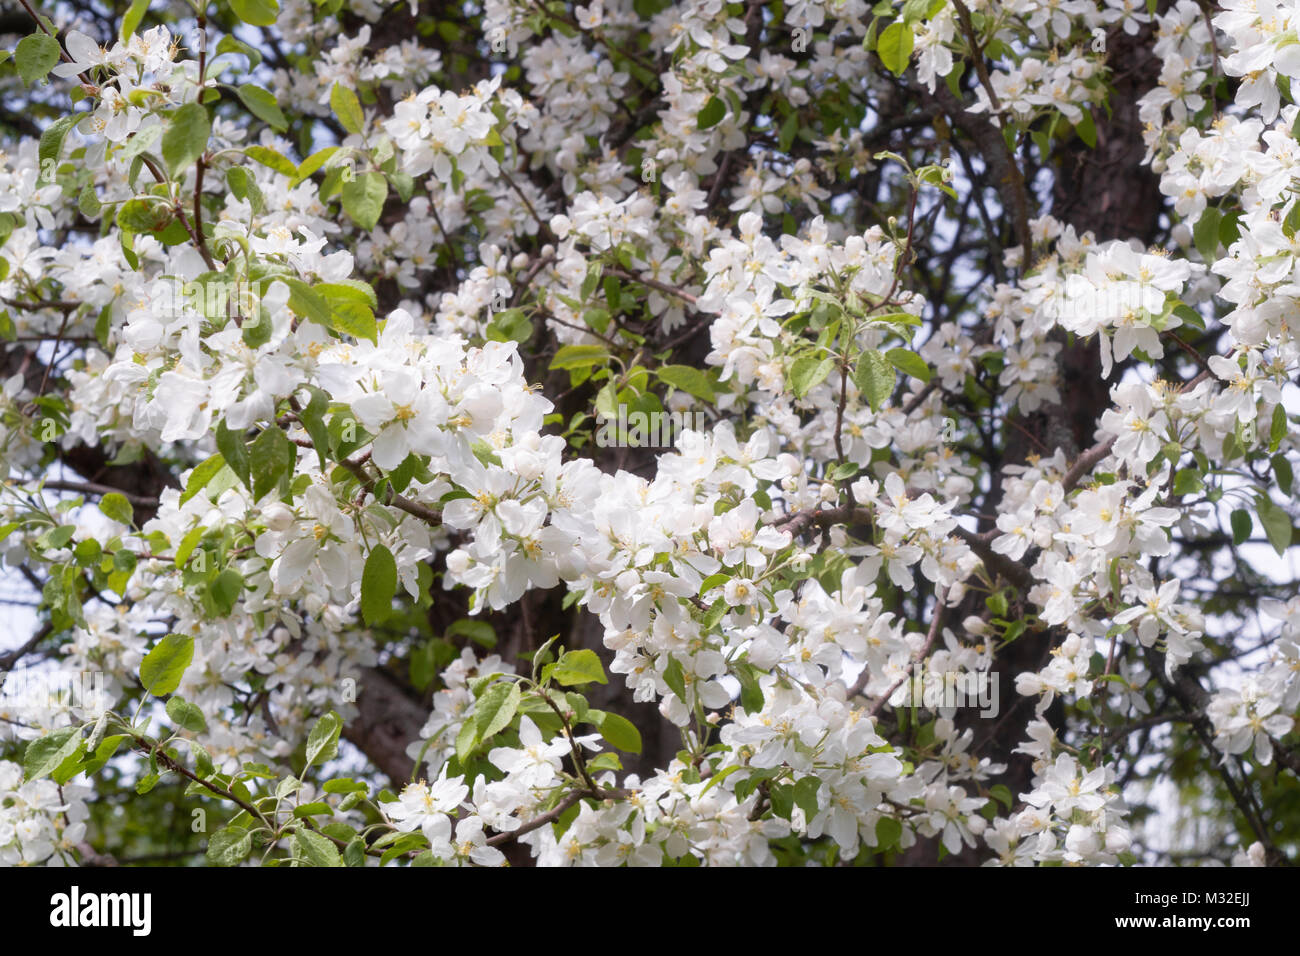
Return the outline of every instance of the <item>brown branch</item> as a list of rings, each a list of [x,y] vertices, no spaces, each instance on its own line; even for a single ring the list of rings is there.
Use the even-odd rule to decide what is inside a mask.
[[[630,795],[630,791],[617,789],[599,789],[595,790],[579,789],[571,792],[564,797],[556,807],[534,818],[517,829],[496,834],[485,841],[488,846],[499,846],[555,821],[566,811],[584,798],[603,800],[625,799]]]
[[[1114,436],[1095,445],[1082,453],[1076,461],[1067,471],[1062,480],[1063,490],[1067,493],[1075,487],[1079,482],[1092,468],[1109,454],[1115,442]]]
[[[608,274],[644,285],[680,299],[692,305],[697,304],[697,296],[653,278],[646,277],[620,269],[608,269]]]
[[[1029,569],[1023,564],[993,550],[990,542],[998,533],[995,529],[990,536],[978,534],[958,525],[951,532],[967,543],[980,559],[988,570],[999,574],[1022,589],[1032,588],[1035,580]]]
[[[923,86],[919,88],[923,97],[939,105],[954,125],[959,128],[974,141],[987,167],[1004,209],[1011,212],[1016,239],[1023,249],[1023,262],[1028,263],[1032,254],[1032,236],[1028,224],[1028,198],[1023,175],[998,125],[977,114],[968,113],[966,104],[949,90],[945,84],[939,83],[931,94]],[[976,62],[982,64],[982,57],[977,57]]]
[[[0,655],[0,675],[12,669],[15,664],[34,649],[43,640],[53,632],[53,625],[48,622],[40,627],[25,643],[18,648]]]
[[[442,527],[442,521],[440,512],[398,494],[389,487],[383,502],[422,520],[434,527]],[[378,499],[375,494],[376,482],[365,471],[361,464],[345,459],[339,463],[357,478],[363,488]],[[306,447],[315,448],[310,442],[299,441],[295,443]]]
[[[1112,436],[1084,451],[1065,474],[1062,480],[1063,490],[1067,493],[1074,488],[1085,475],[1099,462],[1109,454],[1117,438]],[[1207,369],[1181,386],[1180,392],[1187,393],[1211,376]]]
[[[925,643],[919,651],[911,658],[902,676],[873,704],[868,713],[870,717],[875,718],[897,689],[908,680],[917,665],[926,658],[934,646],[941,629],[946,609],[943,603],[942,595],[936,593],[936,606]],[[869,669],[864,667],[863,673],[858,679],[848,695],[848,699],[855,697],[865,688],[869,675]]]
[[[1300,776],[1300,756],[1285,746],[1276,738],[1270,737],[1278,764],[1285,767]]]
[[[161,504],[157,498],[143,496],[120,490],[115,487],[94,482],[82,482],[62,480],[50,480],[43,483],[43,489],[67,491],[103,496],[112,493],[119,494],[126,498],[131,504],[156,510]]]
[[[1008,178],[1012,200],[1015,232],[1022,249],[1022,261],[1025,266],[1029,264],[1032,254],[1032,235],[1028,223],[1028,192],[1023,173],[1006,141],[1003,127],[997,131],[997,139],[1004,155],[1007,167],[1003,172]],[[977,75],[994,112],[1001,113],[1001,105],[992,84],[983,53],[983,48],[978,39],[969,10],[962,0],[952,0],[962,31],[971,47],[971,54]]]

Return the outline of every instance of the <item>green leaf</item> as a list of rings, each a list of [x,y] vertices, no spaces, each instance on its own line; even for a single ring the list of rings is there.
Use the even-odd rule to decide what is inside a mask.
[[[382,173],[366,172],[355,176],[351,182],[345,182],[342,187],[341,194],[343,208],[359,227],[368,231],[374,229],[378,221],[387,197],[388,185]]]
[[[707,373],[701,369],[685,365],[666,365],[656,369],[656,374],[662,382],[702,400],[712,403],[717,402],[717,395],[712,381]]]
[[[1283,454],[1277,454],[1271,457],[1272,468],[1277,479],[1279,490],[1289,497],[1292,495],[1294,477],[1292,467]]]
[[[81,113],[62,117],[49,125],[41,134],[38,149],[38,168],[43,172],[51,162],[56,164],[61,157],[63,143],[70,128],[81,119]]]
[[[265,199],[260,189],[253,177],[244,166],[232,166],[227,170],[226,177],[227,184],[231,191],[237,199],[248,201],[255,215],[261,212],[265,207]]]
[[[133,523],[134,517],[133,509],[127,498],[122,494],[114,492],[103,496],[99,504],[99,509],[104,515],[113,520],[129,526]]]
[[[876,848],[881,851],[890,849],[898,845],[901,839],[903,828],[899,821],[891,817],[882,817],[877,822],[875,830],[876,842]]]
[[[316,450],[322,471],[326,470],[327,463],[326,454],[330,448],[328,427],[324,419],[324,414],[328,410],[329,396],[324,390],[316,386],[305,385],[311,397],[308,403],[299,413],[300,420],[307,431]]]
[[[19,41],[14,52],[15,65],[25,85],[31,86],[38,80],[43,79],[59,61],[61,49],[58,41],[42,32],[38,32],[28,36]]]
[[[435,640],[426,642],[417,647],[413,648],[409,656],[408,665],[410,681],[417,691],[422,691],[430,685],[439,672],[438,659],[438,653],[440,646],[445,646]]]
[[[309,830],[302,826],[294,832],[295,843],[303,860],[313,867],[342,867],[343,862],[338,850],[332,842],[325,836]]]
[[[883,64],[896,75],[901,75],[907,68],[915,42],[912,26],[901,21],[894,21],[880,33],[877,43],[877,52]]]
[[[587,274],[580,288],[582,300],[587,300],[592,296],[600,282],[603,271],[603,262],[590,262],[587,267]],[[571,307],[580,308],[582,304],[575,301]]]
[[[734,576],[725,572],[719,572],[709,576],[702,581],[698,594],[701,598],[710,591],[726,584]]]
[[[200,541],[206,530],[202,524],[197,524],[182,538],[181,543],[176,549],[174,556],[174,564],[178,567],[185,565],[193,551]]]
[[[712,96],[706,104],[697,115],[697,128],[702,131],[709,129],[718,124],[726,114],[726,107],[723,101],[716,96]]]
[[[740,700],[742,708],[748,713],[753,714],[761,712],[765,703],[765,697],[758,682],[758,670],[751,665],[744,663],[734,666],[733,671],[741,686],[741,695]]]
[[[477,721],[465,720],[457,736],[455,743],[455,750],[457,759],[462,766],[466,765],[479,743]]]
[[[211,131],[207,110],[199,103],[189,103],[179,108],[172,116],[162,137],[161,148],[163,158],[175,178],[198,159],[206,149]]]
[[[1097,139],[1097,133],[1090,107],[1082,106],[1082,119],[1075,126],[1075,130],[1079,137],[1090,149],[1096,147]]]
[[[1280,404],[1274,407],[1270,424],[1269,439],[1271,452],[1275,452],[1289,433],[1289,421],[1284,407]]]
[[[142,661],[139,670],[140,680],[146,691],[158,697],[165,696],[175,691],[193,658],[194,637],[170,634],[161,639]]]
[[[109,351],[108,341],[111,329],[112,313],[111,303],[101,309],[95,325],[94,334],[102,349],[107,352]],[[83,207],[83,214],[86,212]]]
[[[246,858],[252,849],[252,839],[249,831],[227,826],[215,832],[209,838],[205,856],[209,864],[219,867],[236,866]]]
[[[290,290],[289,307],[300,316],[316,322],[328,328],[332,328],[333,316],[330,307],[324,298],[306,283],[299,279],[290,277],[284,280]]]
[[[670,655],[662,676],[669,689],[684,703],[687,699],[684,676],[680,663],[677,658]]]
[[[527,316],[523,309],[515,308],[504,310],[494,314],[487,330],[487,338],[491,341],[514,341],[522,344],[526,342],[532,337],[534,330],[532,322]]]
[[[789,383],[796,397],[803,398],[817,385],[826,379],[835,366],[835,359],[831,357],[819,359],[814,355],[804,355],[795,360],[789,372]]]
[[[86,754],[87,747],[86,742],[78,738],[75,747],[51,773],[50,778],[57,784],[61,786],[82,772],[83,760]]]
[[[896,375],[890,361],[876,348],[862,351],[854,376],[854,383],[869,403],[873,411],[879,411],[893,392],[896,382]]]
[[[609,352],[604,346],[596,345],[566,345],[559,349],[550,364],[550,369],[566,370],[606,364],[611,357]]]
[[[321,283],[309,290],[324,307],[327,327],[336,331],[377,342],[378,329],[373,310],[374,293],[366,283],[340,283]]]
[[[226,568],[220,572],[212,582],[208,592],[219,611],[223,615],[228,615],[244,592],[244,578],[240,572],[232,568]]]
[[[416,832],[414,833],[404,833],[386,849],[380,859],[380,867],[384,866],[394,858],[421,848],[427,847],[428,842],[422,833]],[[417,860],[423,857],[424,862],[418,864],[422,866],[433,865],[432,854],[426,850],[426,852],[417,856]],[[417,863],[413,860],[411,865],[415,867]]]
[[[489,739],[509,725],[519,707],[522,697],[517,681],[497,682],[489,686],[478,700],[475,710],[476,744]]]
[[[260,500],[283,482],[287,485],[287,480],[296,463],[296,448],[280,428],[273,425],[263,430],[248,448],[249,463],[252,482],[252,492],[255,500]]]
[[[228,53],[235,53],[245,56],[248,60],[249,70],[254,70],[261,63],[263,58],[261,52],[232,36],[227,34],[221,38],[217,45],[216,50],[217,55]]]
[[[1189,467],[1178,472],[1175,477],[1172,490],[1175,495],[1184,495],[1193,494],[1200,491],[1205,487],[1198,469]]]
[[[1216,259],[1219,246],[1219,236],[1220,214],[1218,210],[1213,207],[1207,207],[1202,213],[1193,229],[1193,238],[1195,247],[1206,262],[1212,262]]]
[[[372,286],[365,281],[354,279],[341,279],[333,282],[317,284],[314,288],[317,293],[321,295],[331,304],[336,305],[346,303],[361,305],[373,309],[378,307],[378,298]]]
[[[1300,203],[1293,203],[1286,215],[1282,220],[1282,230],[1285,236],[1289,239],[1293,239],[1300,228]],[[1222,237],[1223,230],[1221,224],[1220,229],[1220,237]]]
[[[62,548],[69,543],[76,532],[76,526],[72,524],[66,524],[57,527],[45,533],[41,538],[39,542],[42,546],[54,549]]]
[[[285,156],[271,148],[255,144],[249,146],[244,149],[245,154],[250,158],[271,169],[293,179],[297,173],[297,166]]]
[[[389,549],[381,544],[375,544],[367,558],[363,570],[361,590],[361,613],[367,626],[374,626],[386,619],[392,614],[392,602],[397,587],[397,571],[395,561]]]
[[[916,353],[910,350],[901,348],[894,348],[885,353],[887,359],[898,370],[927,384],[931,380],[932,373],[926,362]]]
[[[172,208],[164,203],[140,198],[133,198],[122,204],[118,209],[115,220],[119,227],[132,233],[157,234],[164,230],[172,221],[174,214]]]
[[[1201,331],[1205,330],[1205,320],[1197,311],[1184,303],[1180,303],[1174,307],[1173,312],[1184,324]]]
[[[587,760],[586,765],[589,772],[594,773],[602,771],[620,771],[624,768],[618,755],[608,751],[599,754]]]
[[[1230,433],[1225,436],[1223,443],[1221,459],[1226,462],[1233,461],[1243,456],[1244,452],[1241,442],[1238,438],[1236,433]],[[1238,430],[1241,426],[1238,422]]]
[[[1009,644],[1015,641],[1028,628],[1024,620],[1017,620],[1010,623],[1007,627],[1003,635],[1004,644]]]
[[[497,638],[491,625],[485,621],[473,618],[461,618],[452,623],[446,630],[444,636],[448,638],[456,636],[464,636],[489,649],[496,646]]]
[[[250,112],[270,125],[279,132],[288,129],[288,123],[275,98],[270,92],[254,84],[244,83],[235,90],[239,98]]]
[[[563,686],[571,686],[594,682],[602,684],[608,683],[602,664],[595,652],[588,649],[582,649],[574,651],[570,651],[561,656],[551,672],[551,677]]]
[[[346,865],[350,867],[360,867],[364,866],[365,854],[365,844],[363,839],[358,836],[350,841],[345,848],[343,854]]]
[[[1219,241],[1226,248],[1230,248],[1240,235],[1241,215],[1237,210],[1222,215],[1219,228]],[[1201,328],[1205,327],[1202,322]]]
[[[489,443],[485,439],[475,439],[471,446],[471,450],[480,463],[486,467],[490,464],[500,467],[502,464],[500,457]]]
[[[355,92],[339,83],[335,83],[332,87],[329,100],[331,108],[338,118],[341,124],[349,133],[360,134],[364,126],[364,113]]]
[[[338,743],[343,725],[341,717],[335,711],[331,711],[317,720],[309,734],[305,754],[308,767],[323,763],[334,758],[338,751]]]
[[[596,725],[604,739],[614,747],[625,752],[639,754],[642,750],[642,739],[639,731],[633,723],[620,715],[606,712],[599,712],[601,716]]]
[[[1230,519],[1234,545],[1240,545],[1249,538],[1253,530],[1253,522],[1249,512],[1244,509],[1236,509],[1231,512]]]
[[[229,429],[223,420],[218,423],[216,431],[216,441],[220,454],[208,461],[220,460],[221,464],[228,464],[243,485],[251,490],[251,465],[248,449],[242,433]],[[199,467],[206,467],[208,462]]]
[[[98,745],[92,755],[87,757],[82,765],[82,772],[88,777],[98,772],[116,753],[122,743],[129,738],[124,734],[106,736]]]
[[[166,712],[175,725],[183,729],[198,733],[206,731],[207,726],[205,718],[199,707],[179,696],[173,695],[166,703]]]
[[[80,728],[74,727],[66,727],[52,732],[45,736],[32,741],[25,751],[23,760],[24,778],[28,781],[37,780],[51,773],[76,751],[81,742]]]
[[[730,609],[726,602],[719,600],[714,603],[708,610],[705,615],[702,625],[705,630],[711,630],[717,626],[723,617],[727,614]]]
[[[119,37],[124,43],[130,40],[142,21],[145,13],[149,8],[151,0],[133,0],[122,21],[119,33]]]
[[[795,783],[793,796],[795,804],[804,812],[807,821],[811,821],[819,812],[818,794],[820,787],[820,780],[814,776],[806,776]]]
[[[231,0],[231,7],[237,16],[245,23],[256,26],[269,26],[275,23],[280,10],[278,0]]]
[[[768,795],[771,803],[773,813],[777,816],[787,820],[791,819],[792,812],[794,805],[794,789],[791,785],[774,783],[770,786]]]
[[[780,127],[778,144],[781,152],[788,152],[793,144],[800,128],[800,115],[798,111],[792,111]]]
[[[1291,543],[1293,527],[1288,513],[1270,500],[1266,495],[1260,494],[1256,499],[1258,516],[1270,543],[1280,556],[1284,553]]]
[[[335,146],[327,146],[307,157],[297,168],[291,184],[295,186],[321,169],[324,165],[339,149]]]

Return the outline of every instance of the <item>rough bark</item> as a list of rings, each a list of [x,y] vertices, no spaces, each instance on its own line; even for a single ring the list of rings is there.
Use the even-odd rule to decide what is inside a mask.
[[[410,688],[383,668],[370,668],[358,684],[356,704],[360,714],[343,729],[343,737],[363,751],[370,761],[398,788],[409,780],[415,761],[405,752],[409,743],[416,738],[428,715],[428,707],[410,696]]]
[[[1137,101],[1157,80],[1160,62],[1151,54],[1149,26],[1133,38],[1117,30],[1107,37],[1114,71],[1109,114],[1100,108],[1094,111],[1097,139],[1095,149],[1077,139],[1053,147],[1053,215],[1082,233],[1091,230],[1099,240],[1135,239],[1148,244],[1158,236],[1164,204],[1157,177],[1142,162],[1145,152]],[[999,459],[993,461],[993,489],[979,512],[994,514],[1001,497],[1001,471],[1007,464],[1021,464],[1034,455],[1048,457],[1060,449],[1070,463],[1092,444],[1100,416],[1109,406],[1109,382],[1101,377],[1099,344],[1094,340],[1070,343],[1062,333],[1052,336],[1062,347],[1056,359],[1061,402],[1049,404],[1031,415],[1012,415]],[[972,751],[1007,766],[1007,770],[989,783],[1007,785],[1016,801],[1032,787],[1032,760],[1013,751],[1026,739],[1026,727],[1035,717],[1033,701],[1015,693],[1015,675],[1044,667],[1051,651],[1066,635],[1060,628],[1026,635],[996,654],[993,671],[999,683],[1001,713],[989,721],[959,710],[958,725],[975,729]],[[1014,202],[1000,138],[986,116],[967,115],[947,90],[935,97],[956,128],[968,135],[989,171],[1004,208]],[[938,862],[938,843],[934,840],[921,842],[903,858],[905,863],[924,865]],[[955,865],[974,865],[983,858],[977,851],[966,850],[943,861]],[[982,600],[968,600],[949,618],[959,622],[964,614],[982,612]],[[1060,727],[1060,703],[1045,712],[1050,723]],[[1023,593],[1009,616],[1024,612]]]

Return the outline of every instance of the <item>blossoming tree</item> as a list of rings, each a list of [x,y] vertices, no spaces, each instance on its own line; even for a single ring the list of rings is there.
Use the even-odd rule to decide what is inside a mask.
[[[106,4],[21,0],[0,17],[0,331],[2,346],[0,556],[24,625],[0,653],[0,862],[57,864],[175,856],[224,865],[1101,863],[1170,862],[1180,851],[1144,822],[1170,792],[1210,829],[1204,852],[1241,863],[1277,862],[1295,853],[1300,604],[1288,565],[1295,445],[1286,400],[1300,356],[1300,220],[1295,9],[1269,0],[1009,0],[688,0],[486,0],[480,5],[288,0]],[[913,685],[952,677],[1002,694],[985,710],[912,695]],[[663,448],[644,445],[627,425],[672,414],[692,423]]]

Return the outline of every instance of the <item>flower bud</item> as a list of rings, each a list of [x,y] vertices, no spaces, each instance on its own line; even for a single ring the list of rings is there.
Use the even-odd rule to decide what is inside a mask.
[[[294,517],[293,512],[283,504],[276,502],[263,509],[262,514],[268,528],[274,531],[284,531],[293,525]]]

